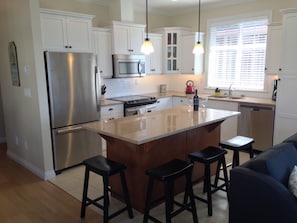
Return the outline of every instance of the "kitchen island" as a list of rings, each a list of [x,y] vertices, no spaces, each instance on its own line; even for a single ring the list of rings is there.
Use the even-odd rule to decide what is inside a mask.
[[[193,151],[198,151],[208,146],[218,146],[220,139],[220,124],[226,119],[241,114],[238,112],[206,108],[200,108],[199,111],[193,111],[191,106],[183,106],[170,109],[112,120],[106,120],[90,123],[83,126],[84,128],[99,134],[107,141],[107,157],[113,160],[121,162],[127,165],[126,176],[131,199],[132,207],[143,213],[145,204],[147,181],[146,170],[164,163],[174,158],[179,158],[187,161],[187,154]],[[110,184],[114,192],[121,192],[120,180],[117,175],[110,178]],[[203,175],[203,169],[199,165],[195,165],[193,176],[193,180],[199,180]],[[161,198],[163,194],[163,186],[156,183],[153,198],[154,199]],[[184,183],[181,179],[177,184],[175,188],[177,193],[184,188]]]

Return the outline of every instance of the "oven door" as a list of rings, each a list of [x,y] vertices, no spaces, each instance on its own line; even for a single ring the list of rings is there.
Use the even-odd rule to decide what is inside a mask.
[[[134,115],[143,114],[147,112],[153,112],[156,108],[156,103],[151,104],[145,105],[131,107],[125,108],[125,116],[129,116]]]
[[[142,114],[146,112],[146,105],[142,105],[144,106],[137,106],[133,107],[125,108],[125,116],[130,116],[135,115]]]

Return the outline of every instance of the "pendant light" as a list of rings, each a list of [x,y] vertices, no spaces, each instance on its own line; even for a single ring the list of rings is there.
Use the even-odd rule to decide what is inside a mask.
[[[202,0],[199,0],[198,11],[199,12],[198,15],[198,40],[194,47],[192,52],[194,53],[192,54],[200,55],[204,53],[204,49],[202,44],[200,42],[200,13],[201,3],[200,1]]]
[[[148,0],[146,0],[146,37],[141,47],[141,52],[147,55],[149,55],[149,54],[154,52],[154,50],[153,46],[148,37]]]

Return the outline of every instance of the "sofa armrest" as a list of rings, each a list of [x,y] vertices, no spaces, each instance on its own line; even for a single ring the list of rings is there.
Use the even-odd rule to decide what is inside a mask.
[[[257,172],[253,170],[239,166],[231,170],[230,180],[230,190],[229,213],[229,223],[256,223],[271,222],[275,223],[292,222],[297,221],[297,200],[289,190],[282,184],[273,178],[265,174]]]
[[[297,133],[293,134],[295,135],[292,135],[284,140],[283,142],[289,143],[293,143],[297,150]]]

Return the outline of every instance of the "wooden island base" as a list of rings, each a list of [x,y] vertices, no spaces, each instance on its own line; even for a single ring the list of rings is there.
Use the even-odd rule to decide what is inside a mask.
[[[172,159],[177,158],[187,160],[188,153],[201,150],[209,146],[218,146],[220,139],[220,125],[222,121],[221,121],[193,129],[146,143],[138,145],[108,136],[101,134],[101,135],[107,142],[107,157],[113,160],[127,164],[126,176],[132,207],[143,213],[144,211],[148,178],[145,172],[148,169],[162,164]],[[120,179],[117,175],[110,178],[110,183],[112,190],[118,193],[121,192]],[[162,185],[157,182],[154,186],[153,200],[163,197],[164,190]],[[195,164],[193,175],[193,180],[197,180],[201,179],[204,173],[204,168],[198,164]],[[181,178],[181,181],[178,181],[175,187],[177,193],[184,189],[184,183]],[[217,165],[213,165],[212,168],[213,174]]]

